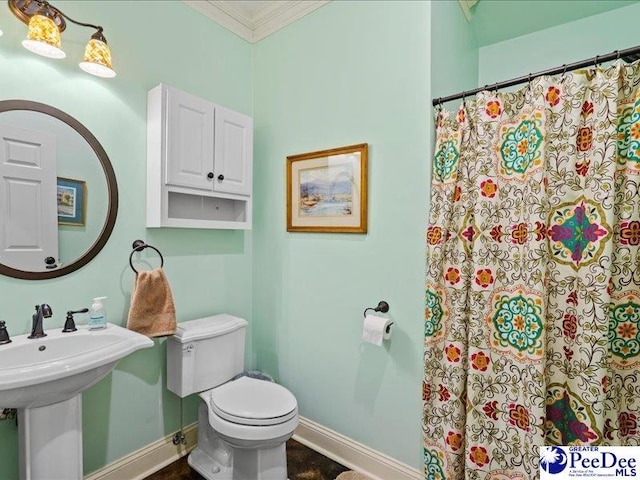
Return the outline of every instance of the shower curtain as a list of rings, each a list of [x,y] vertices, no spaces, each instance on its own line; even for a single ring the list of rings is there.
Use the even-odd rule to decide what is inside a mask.
[[[639,445],[638,421],[640,410],[640,65],[618,62],[609,68],[584,70],[557,77],[540,77],[515,93],[482,92],[472,101],[466,100],[455,114],[442,110],[438,115],[427,244],[423,418],[425,479],[486,479],[509,480],[538,478],[540,445]]]

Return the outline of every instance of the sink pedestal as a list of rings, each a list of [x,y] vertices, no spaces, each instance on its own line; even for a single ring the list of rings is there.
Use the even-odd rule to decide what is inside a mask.
[[[19,472],[21,480],[82,480],[83,476],[81,393],[94,385],[110,373],[121,359],[138,350],[153,347],[153,341],[148,337],[108,322],[106,329],[91,332],[86,325],[82,325],[73,333],[50,330],[45,338],[29,339],[27,335],[14,336],[11,343],[0,347],[0,406],[18,409],[19,435]],[[102,412],[92,412],[98,416]]]
[[[29,480],[81,480],[83,476],[82,431],[82,410],[81,393],[68,400],[44,406],[32,408],[18,409],[18,427],[20,459],[19,468],[20,479]]]

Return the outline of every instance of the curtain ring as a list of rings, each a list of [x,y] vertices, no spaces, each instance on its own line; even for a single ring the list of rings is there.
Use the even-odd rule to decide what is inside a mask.
[[[566,75],[568,67],[568,65],[567,64],[563,64],[563,68],[561,76],[561,81],[562,85],[566,79]]]
[[[615,51],[616,55],[616,60],[619,60],[621,55],[620,51],[618,50]]]
[[[598,65],[599,55],[596,55],[594,62],[594,68],[598,69]]]
[[[466,106],[466,91],[463,91],[462,94],[462,105],[465,106]]]
[[[438,113],[442,112],[442,97],[439,97],[437,101],[437,105],[436,108]]]

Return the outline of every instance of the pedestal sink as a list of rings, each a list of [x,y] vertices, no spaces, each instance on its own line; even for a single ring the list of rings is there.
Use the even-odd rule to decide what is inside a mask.
[[[77,332],[63,333],[59,330],[48,330],[46,338],[28,339],[26,335],[12,337],[12,343],[0,346],[0,408],[18,408],[20,463],[20,478],[27,480],[71,480],[83,478],[81,392],[95,384],[113,370],[119,360],[135,351],[153,346],[153,341],[145,336],[112,324],[107,324],[107,329],[91,331],[85,326],[79,326]]]

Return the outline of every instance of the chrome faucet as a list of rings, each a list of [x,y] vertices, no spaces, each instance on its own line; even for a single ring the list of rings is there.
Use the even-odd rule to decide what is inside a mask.
[[[51,307],[47,304],[35,305],[36,313],[32,317],[32,331],[30,336],[27,337],[30,339],[35,339],[40,338],[46,336],[43,330],[43,318],[48,318],[52,316],[52,311]]]

